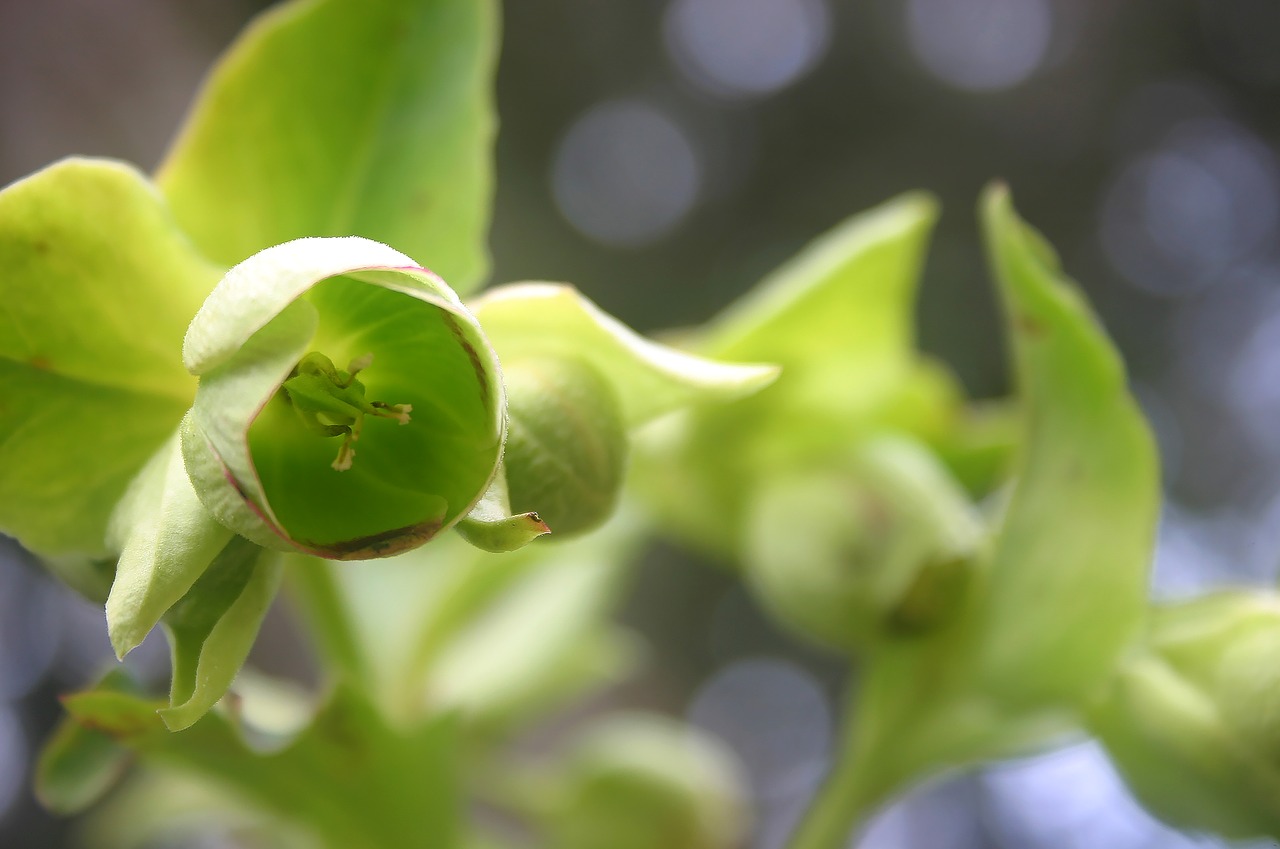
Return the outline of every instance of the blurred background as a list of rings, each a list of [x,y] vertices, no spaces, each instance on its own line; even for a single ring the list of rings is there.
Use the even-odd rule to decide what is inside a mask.
[[[998,395],[1008,384],[1001,335],[972,213],[978,190],[993,177],[1009,181],[1021,210],[1056,245],[1121,349],[1162,448],[1166,494],[1153,593],[1176,597],[1224,583],[1274,583],[1280,545],[1280,1],[1250,0],[514,0],[507,5],[499,85],[500,131],[493,280],[565,279],[642,331],[703,322],[807,241],[846,216],[913,187],[939,194],[945,210],[926,269],[919,312],[921,345],[951,365],[976,397]],[[262,3],[239,0],[0,0],[0,185],[71,152],[113,156],[154,167],[208,65]],[[760,818],[752,847],[777,848],[824,768],[841,681],[840,665],[776,632],[730,576],[659,545],[647,554],[622,617],[651,641],[654,660],[626,698],[680,714],[729,741],[748,767]],[[982,849],[986,847],[1158,849],[1220,845],[1167,831],[1141,814],[1095,748],[1088,744],[936,782],[886,812],[852,845],[868,849]],[[86,683],[110,656],[101,612],[56,586],[11,544],[0,549],[0,848],[51,849],[67,845],[68,825],[40,812],[28,790],[31,757],[58,715],[57,694]],[[256,660],[269,670],[307,678],[311,664],[282,610],[270,620]],[[141,674],[163,679],[166,649],[149,643],[129,661]]]

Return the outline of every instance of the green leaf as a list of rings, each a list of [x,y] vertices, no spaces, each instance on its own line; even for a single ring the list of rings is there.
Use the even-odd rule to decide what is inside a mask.
[[[1001,286],[1025,415],[1024,448],[991,561],[990,588],[983,606],[982,668],[987,684],[1003,698],[1024,703],[1073,703],[1102,684],[1113,670],[1118,655],[1140,631],[1146,607],[1148,575],[1160,498],[1158,461],[1149,429],[1128,389],[1121,360],[1076,290],[1063,278],[1041,237],[1017,218],[1006,190],[990,189],[982,202],[989,252]]]
[[[129,489],[112,519],[112,536],[118,539],[121,552],[106,609],[108,632],[117,656],[121,658],[144,640],[166,611],[184,595],[234,536],[208,513],[193,489],[183,464],[178,437],[176,433],[148,464]]]
[[[102,558],[111,553],[105,540],[110,513],[132,479],[171,434],[193,398],[195,384],[180,363],[181,341],[185,328],[221,272],[200,256],[176,228],[162,200],[142,176],[124,164],[102,160],[70,159],[53,165],[0,191],[0,469],[0,529],[41,555]]]
[[[41,804],[49,810],[62,815],[78,813],[97,801],[118,783],[134,756],[110,734],[66,716],[60,723],[41,751],[35,773],[35,793]],[[98,686],[103,692],[135,692],[122,672],[112,672]]]
[[[937,217],[937,201],[922,193],[911,193],[850,218],[806,247],[799,255],[769,275],[747,295],[714,319],[697,347],[701,354],[722,359],[773,362],[781,366],[785,376],[770,391],[772,405],[788,404],[845,414],[862,411],[895,389],[914,362],[914,296],[928,238]]]
[[[696,403],[728,401],[754,393],[777,378],[776,366],[727,364],[691,355],[647,340],[604,312],[569,285],[531,282],[506,285],[489,291],[470,306],[504,364],[534,358],[584,360],[601,373],[617,394],[624,423],[631,428],[671,411]]]
[[[192,587],[166,614],[164,620],[171,644],[172,678],[169,706],[159,712],[170,730],[183,730],[198,721],[227,691],[247,656],[280,583],[281,571],[277,556],[240,537],[234,537]]]
[[[264,753],[252,749],[225,717],[213,712],[182,733],[169,733],[155,713],[155,704],[127,694],[93,690],[66,698],[66,708],[81,724],[101,730],[135,753],[144,763],[180,768],[230,790],[251,805],[306,827],[321,845],[335,849],[446,849],[455,845],[459,836],[459,803],[456,785],[456,722],[444,715],[403,727],[391,726],[362,693],[340,687],[303,733],[279,751]]]
[[[208,254],[229,266],[269,246],[305,236],[361,235],[388,243],[424,261],[461,291],[477,287],[487,272],[486,234],[492,188],[491,147],[495,129],[492,89],[499,13],[491,0],[296,0],[260,16],[241,36],[216,67],[157,177],[182,226]]]

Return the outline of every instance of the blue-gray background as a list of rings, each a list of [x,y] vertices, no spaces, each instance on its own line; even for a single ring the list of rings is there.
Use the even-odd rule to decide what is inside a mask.
[[[809,239],[845,216],[909,188],[928,188],[946,207],[926,272],[919,314],[922,345],[951,364],[975,395],[999,394],[1007,385],[1000,333],[974,228],[973,201],[993,176],[1008,180],[1023,212],[1056,244],[1125,354],[1135,387],[1160,437],[1168,496],[1156,565],[1155,593],[1176,596],[1226,582],[1273,583],[1280,546],[1280,1],[1256,0],[511,0],[505,14],[494,279],[564,279],[644,330],[703,321]],[[0,185],[70,152],[115,156],[155,165],[207,66],[260,4],[241,0],[0,0]],[[753,847],[776,848],[824,764],[840,677],[836,663],[775,633],[729,577],[661,546],[647,556],[624,617],[651,638],[655,659],[633,697],[683,714],[727,739],[748,765],[761,818]],[[865,849],[978,849],[984,847],[1147,849],[1217,845],[1163,830],[1140,814],[1093,747],[1084,746],[939,782],[889,812],[857,843]],[[39,812],[26,789],[32,752],[57,715],[56,694],[86,682],[109,656],[102,615],[48,581],[12,545],[0,549],[0,848],[51,849],[67,844],[67,826]],[[274,672],[310,675],[310,663],[283,610],[271,619],[257,660]],[[143,673],[164,675],[164,647],[148,644],[136,662]],[[214,834],[198,846],[229,846]]]

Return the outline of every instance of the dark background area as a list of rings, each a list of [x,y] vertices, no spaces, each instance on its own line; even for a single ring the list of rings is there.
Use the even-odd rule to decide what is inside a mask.
[[[1280,543],[1280,165],[1280,2],[1260,0],[511,0],[504,12],[493,280],[564,279],[642,331],[702,322],[826,228],[905,189],[924,188],[940,196],[944,210],[921,289],[920,345],[950,364],[977,397],[1000,394],[1007,384],[1003,345],[973,214],[977,193],[992,178],[1007,180],[1022,212],[1054,242],[1120,348],[1161,443],[1167,492],[1153,592],[1169,597],[1228,582],[1274,583]],[[226,0],[0,0],[0,185],[70,153],[114,156],[153,167],[208,66],[260,4]],[[762,816],[755,847],[775,848],[822,770],[831,737],[836,664],[775,632],[728,576],[661,545],[647,556],[624,614],[656,647],[643,698],[685,715],[725,737],[745,759]],[[1217,845],[1162,830],[1139,813],[1093,746],[1084,746],[935,783],[889,811],[859,844],[865,849],[1005,847],[1183,847]],[[85,682],[109,654],[101,615],[53,584],[12,546],[0,551],[0,848],[64,846],[66,826],[37,810],[26,788],[31,755],[57,715],[56,694]],[[272,621],[261,662],[285,669],[306,667],[284,613]],[[135,664],[163,676],[164,647],[149,645]]]

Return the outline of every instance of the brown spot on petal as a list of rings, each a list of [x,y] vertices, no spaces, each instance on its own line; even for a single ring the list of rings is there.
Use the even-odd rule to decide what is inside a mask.
[[[413,525],[389,530],[372,535],[334,543],[320,544],[303,540],[294,540],[295,544],[304,547],[318,556],[335,560],[361,560],[388,557],[417,548],[438,534],[442,526],[442,520],[434,519]]]
[[[490,403],[489,392],[489,387],[484,367],[480,360],[478,353],[466,337],[458,323],[454,319],[452,315],[446,312],[442,312],[443,319],[458,343],[462,346],[468,357],[476,374],[481,391],[482,401],[486,406]]]

